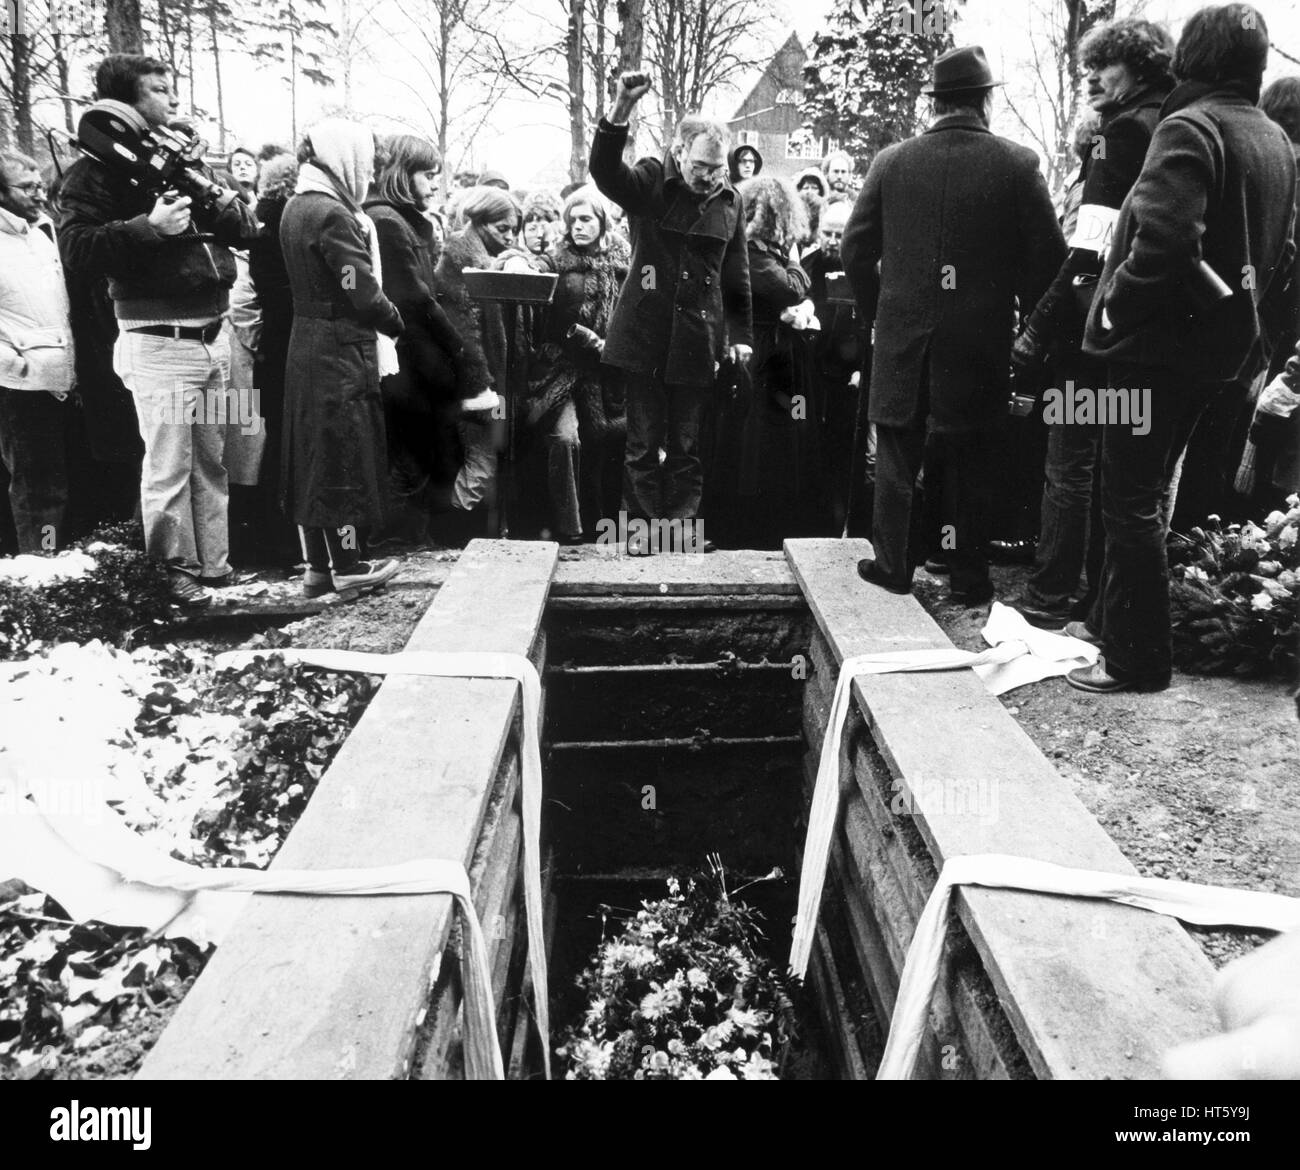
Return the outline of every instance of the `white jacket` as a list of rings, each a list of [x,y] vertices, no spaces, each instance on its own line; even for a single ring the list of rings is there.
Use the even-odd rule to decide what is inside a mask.
[[[69,303],[58,248],[40,229],[0,207],[0,388],[67,393],[73,386],[73,346],[69,318]]]

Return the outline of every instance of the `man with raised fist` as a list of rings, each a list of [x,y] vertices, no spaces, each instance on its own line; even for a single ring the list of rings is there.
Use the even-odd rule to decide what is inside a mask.
[[[603,361],[626,372],[628,428],[625,463],[624,506],[631,520],[697,520],[701,504],[703,480],[700,439],[705,409],[720,361],[747,362],[751,352],[752,317],[745,221],[741,199],[727,179],[728,132],[721,122],[692,114],[681,119],[665,159],[643,158],[630,168],[622,159],[630,114],[651,86],[646,73],[623,73],[611,112],[596,128],[590,159],[590,173],[600,191],[623,208],[629,217],[633,249],[632,262],[609,326]],[[647,555],[654,551],[652,542],[634,534],[628,540],[629,555]]]

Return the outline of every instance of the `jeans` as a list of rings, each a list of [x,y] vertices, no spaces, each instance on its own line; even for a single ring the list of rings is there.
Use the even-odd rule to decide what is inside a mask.
[[[546,452],[549,497],[556,534],[561,537],[575,537],[581,535],[583,531],[579,505],[580,446],[577,413],[573,402],[570,398],[548,413],[539,423],[540,437]]]
[[[470,511],[488,499],[496,490],[499,441],[498,435],[499,425],[491,422],[480,422],[463,419],[457,424],[464,455],[464,461],[453,484],[452,501],[454,508]]]
[[[64,531],[68,494],[65,425],[71,405],[46,392],[0,388],[0,458],[10,474],[9,497],[20,553],[35,554],[52,551],[67,544]]]
[[[1109,674],[1117,678],[1167,679],[1172,669],[1172,645],[1166,535],[1165,500],[1174,469],[1203,410],[1225,384],[1198,382],[1184,373],[1159,368],[1115,366],[1108,371],[1110,387],[1150,389],[1149,433],[1136,435],[1130,425],[1107,423],[1103,428],[1101,455],[1102,510],[1106,536],[1105,561],[1100,598],[1089,625],[1100,636]]]
[[[1087,565],[1089,592],[1098,590],[1104,538],[1100,522],[1100,507],[1094,507],[1099,487],[1097,474],[1103,429],[1100,424],[1066,422],[1049,424],[1039,538],[1035,566],[1024,595],[1030,605],[1068,620],[1082,571]],[[1089,388],[1099,387],[1104,378],[1104,369],[1080,365],[1060,373],[1061,386],[1070,378]]]
[[[223,459],[226,426],[224,420],[230,357],[228,338],[222,333],[211,343],[126,332],[119,334],[114,353],[114,368],[135,399],[141,436],[145,445],[141,489],[141,505],[147,553],[175,570],[195,576],[221,577],[228,573],[228,479]]]
[[[954,434],[928,434],[918,429],[902,429],[877,425],[876,475],[872,538],[877,564],[886,578],[899,585],[910,585],[915,567],[925,554],[920,511],[915,505],[915,481],[924,463],[926,470],[926,513],[935,513],[934,505],[941,498],[943,517],[952,519],[953,529],[940,544],[951,565],[951,588],[959,594],[984,587],[988,581],[987,547],[992,477],[988,463],[989,435],[983,431]]]
[[[659,377],[635,374],[628,376],[626,404],[628,426],[624,470],[624,507],[631,519],[695,519],[699,514],[703,492],[703,464],[701,454],[701,434],[705,407],[712,393],[712,388],[667,384]],[[661,446],[667,454],[661,466],[659,454]]]

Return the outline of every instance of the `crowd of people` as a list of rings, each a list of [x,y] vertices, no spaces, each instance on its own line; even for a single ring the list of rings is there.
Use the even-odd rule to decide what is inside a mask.
[[[357,596],[399,572],[391,550],[495,534],[508,507],[511,533],[577,545],[616,533],[626,555],[778,547],[785,537],[870,535],[876,555],[858,568],[869,584],[906,594],[918,567],[949,576],[952,596],[975,605],[991,599],[990,557],[1033,564],[1020,608],[1033,623],[1099,643],[1105,658],[1070,682],[1090,691],[1162,688],[1170,678],[1165,537],[1211,513],[1242,520],[1300,490],[1300,280],[1295,280],[1296,160],[1300,153],[1300,76],[1261,89],[1270,45],[1263,16],[1246,4],[1225,4],[1190,17],[1177,44],[1157,22],[1120,18],[1091,31],[1082,48],[1088,108],[1075,137],[1080,169],[1061,206],[1054,204],[1034,153],[990,132],[996,80],[980,48],[957,48],[936,60],[928,89],[935,119],[923,135],[880,151],[860,180],[847,153],[787,178],[771,174],[753,143],[733,144],[725,123],[694,114],[681,120],[663,157],[626,161],[629,122],[650,78],[626,73],[593,136],[587,179],[558,190],[517,190],[498,172],[461,176],[444,202],[436,146],[416,135],[381,136],[343,117],[318,122],[295,148],[239,149],[200,173],[211,185],[158,191],[88,154],[46,186],[33,160],[11,152],[0,157],[0,458],[10,478],[11,551],[52,552],[97,521],[141,518],[148,553],[166,566],[177,605],[200,607],[252,566],[299,566],[306,595]],[[149,127],[175,126],[174,77],[153,57],[116,54],[98,67],[95,97],[129,107]],[[478,270],[554,275],[550,302],[516,309],[474,293]]]

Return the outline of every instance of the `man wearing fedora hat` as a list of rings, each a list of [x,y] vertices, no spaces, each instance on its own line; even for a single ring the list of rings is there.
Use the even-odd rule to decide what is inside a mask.
[[[953,49],[936,60],[927,93],[933,98],[935,120],[925,134],[882,150],[873,161],[844,234],[841,254],[863,318],[876,325],[868,413],[877,430],[877,465],[872,538],[876,556],[858,565],[863,579],[896,593],[909,593],[914,569],[925,554],[914,523],[914,484],[924,461],[931,499],[941,483],[944,509],[956,522],[943,541],[951,566],[951,592],[956,599],[979,605],[993,596],[985,552],[992,476],[988,458],[993,430],[1007,411],[1011,348],[1018,312],[1033,309],[1065,257],[1065,245],[1036,154],[989,131],[995,80],[981,47]]]

